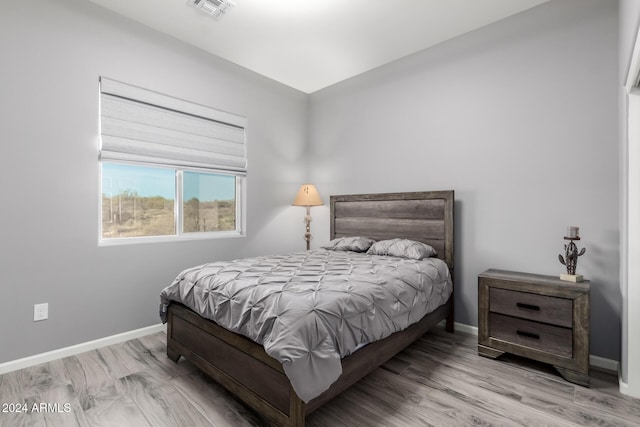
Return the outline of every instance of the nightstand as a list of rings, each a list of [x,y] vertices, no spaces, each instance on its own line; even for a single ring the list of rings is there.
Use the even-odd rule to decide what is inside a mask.
[[[558,277],[490,269],[478,275],[478,354],[496,359],[505,352],[552,364],[566,380],[589,387],[589,303],[590,281],[575,283],[561,281]]]

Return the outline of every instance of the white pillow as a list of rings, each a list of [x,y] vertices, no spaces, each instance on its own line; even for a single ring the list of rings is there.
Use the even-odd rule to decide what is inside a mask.
[[[434,248],[424,243],[405,239],[391,239],[376,242],[368,249],[367,254],[374,255],[383,255],[407,258],[411,259],[420,260],[426,258],[438,256]]]
[[[332,240],[326,245],[321,248],[339,251],[343,251],[366,252],[376,240],[360,236],[350,236],[348,237],[343,237]]]

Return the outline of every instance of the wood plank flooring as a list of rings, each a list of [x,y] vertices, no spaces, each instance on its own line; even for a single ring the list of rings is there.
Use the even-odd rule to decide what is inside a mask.
[[[578,386],[564,381],[552,367],[513,356],[505,356],[497,361],[478,356],[476,351],[477,337],[463,333],[449,334],[439,329],[429,333],[383,366],[307,418],[307,426],[462,426],[466,425],[583,426],[640,426],[640,400],[627,397],[618,392],[617,377],[613,374],[591,370],[592,389]],[[165,354],[165,333],[153,335],[2,375],[0,379],[0,412],[0,427],[40,426],[153,426],[248,426],[265,425],[262,420],[183,358],[177,364],[170,361]],[[27,412],[17,412],[16,404]]]

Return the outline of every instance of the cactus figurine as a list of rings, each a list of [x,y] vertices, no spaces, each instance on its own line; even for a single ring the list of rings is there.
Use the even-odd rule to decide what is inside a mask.
[[[575,275],[578,257],[583,255],[586,251],[586,248],[582,248],[579,252],[577,247],[574,242],[574,240],[579,240],[579,238],[569,238],[565,237],[565,239],[570,240],[570,243],[564,245],[565,251],[565,258],[561,254],[558,256],[561,264],[565,265],[567,267],[567,271],[569,275]]]

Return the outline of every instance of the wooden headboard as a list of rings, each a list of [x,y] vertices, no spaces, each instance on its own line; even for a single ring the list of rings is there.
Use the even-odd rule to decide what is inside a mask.
[[[452,272],[454,258],[453,241],[453,220],[454,190],[441,191],[393,193],[330,196],[330,239],[347,236],[363,236],[378,240],[397,238],[405,238],[429,244],[437,251],[438,257],[444,260]]]

